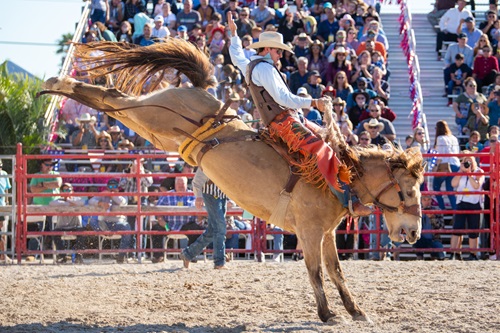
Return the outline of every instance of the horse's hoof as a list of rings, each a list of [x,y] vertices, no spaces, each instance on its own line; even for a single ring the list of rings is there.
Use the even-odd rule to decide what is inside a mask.
[[[355,321],[364,321],[370,324],[373,324],[373,321],[365,314],[358,314],[356,315],[355,315],[351,318]]]
[[[328,318],[326,322],[324,322],[328,325],[344,325],[348,324],[348,322],[344,317],[340,316],[333,316],[329,318]]]

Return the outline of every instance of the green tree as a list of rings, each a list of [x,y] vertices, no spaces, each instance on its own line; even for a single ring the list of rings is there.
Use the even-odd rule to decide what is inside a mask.
[[[60,39],[57,41],[58,47],[56,54],[62,54],[60,66],[62,67],[62,66],[64,62],[69,48],[70,42],[71,42],[73,38],[73,34],[69,33],[67,33],[62,35]]]
[[[7,65],[5,61],[0,67],[0,154],[16,154],[16,143],[22,143],[26,153],[37,153],[41,147],[45,144],[49,129],[43,127],[43,118],[49,102],[49,100],[45,95],[37,99],[36,95],[41,89],[42,80],[32,79],[19,74],[10,74],[7,69]]]

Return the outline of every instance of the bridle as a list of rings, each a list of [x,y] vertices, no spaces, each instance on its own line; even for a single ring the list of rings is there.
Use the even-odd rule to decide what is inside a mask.
[[[357,170],[355,168],[355,173],[356,173],[360,182],[365,189],[373,200],[373,204],[379,208],[384,211],[395,212],[401,210],[403,214],[408,214],[416,216],[422,218],[420,204],[416,204],[408,206],[405,202],[405,198],[398,181],[395,177],[390,167],[389,163],[389,159],[385,159],[384,161],[389,179],[389,182],[375,197],[367,187],[361,180],[361,178]],[[381,196],[393,188],[395,188],[398,194],[400,201],[399,206],[390,206],[385,204],[380,201]]]

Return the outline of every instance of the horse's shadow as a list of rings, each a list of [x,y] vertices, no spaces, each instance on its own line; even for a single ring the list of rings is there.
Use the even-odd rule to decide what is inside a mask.
[[[249,328],[245,325],[238,325],[231,328],[219,326],[208,326],[200,325],[189,327],[182,323],[169,325],[153,324],[137,324],[129,326],[102,326],[96,327],[96,325],[82,324],[74,323],[66,321],[62,321],[48,324],[35,323],[25,324],[19,324],[14,326],[0,327],[0,333],[27,333],[36,332],[40,333],[47,332],[68,332],[77,333],[81,332],[90,333],[109,333],[113,332],[128,333],[135,333],[139,332],[144,333],[170,332],[181,333],[235,333],[248,332]],[[283,328],[271,328],[259,327],[259,332],[284,332]],[[294,331],[307,329],[307,322],[303,322],[304,325],[293,327],[285,331]]]

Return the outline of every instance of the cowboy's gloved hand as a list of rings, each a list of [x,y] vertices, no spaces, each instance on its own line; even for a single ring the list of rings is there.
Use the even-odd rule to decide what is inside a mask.
[[[323,112],[327,109],[326,108],[327,103],[331,103],[331,99],[328,97],[322,97],[316,100],[316,106],[318,110],[318,111]]]

